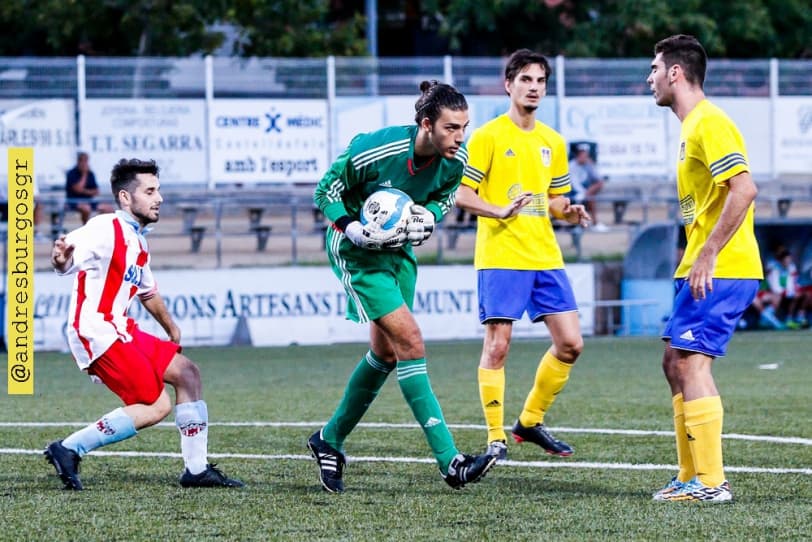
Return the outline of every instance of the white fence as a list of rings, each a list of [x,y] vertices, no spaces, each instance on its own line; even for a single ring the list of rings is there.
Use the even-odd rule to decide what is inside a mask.
[[[453,83],[468,96],[473,129],[507,109],[502,83],[503,58],[419,58],[234,59],[230,58],[80,58],[0,58],[0,147],[27,146],[35,147],[36,180],[41,190],[61,188],[78,148],[89,151],[93,168],[102,179],[121,156],[152,157],[160,163],[164,185],[215,187],[220,184],[283,184],[316,181],[354,134],[392,124],[413,122],[413,106],[421,80],[434,78]],[[670,111],[655,105],[645,83],[650,59],[566,59],[557,56],[547,94],[539,113],[540,119],[561,131],[567,139],[597,141],[601,172],[613,178],[666,179],[673,176],[679,123]],[[812,61],[771,60],[746,61],[712,60],[706,82],[707,94],[730,113],[745,135],[754,176],[761,181],[812,174]]]

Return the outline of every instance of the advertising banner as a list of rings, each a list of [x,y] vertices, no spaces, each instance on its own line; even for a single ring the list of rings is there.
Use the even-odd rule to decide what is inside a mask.
[[[171,314],[181,328],[184,345],[223,345],[235,343],[263,346],[298,344],[328,344],[342,342],[367,342],[369,326],[356,324],[345,319],[346,295],[339,282],[328,267],[210,270],[156,271],[162,295]],[[479,322],[475,271],[471,265],[453,266],[425,266],[420,269],[413,311],[427,340],[479,338],[483,332]],[[72,279],[49,273],[37,273],[36,278],[36,294],[34,315],[35,347],[39,349],[65,350],[64,336]],[[594,327],[592,305],[594,298],[594,273],[592,264],[573,264],[566,267],[578,302],[586,308],[579,314],[584,335],[592,334]],[[133,302],[130,313],[144,330],[163,337],[164,333],[138,302]],[[545,337],[548,332],[543,324],[533,324],[526,319],[515,323],[515,337]]]
[[[784,97],[776,101],[774,122],[775,130],[774,141],[778,174],[809,175],[812,170],[812,97]]]
[[[190,184],[203,184],[207,183],[205,144],[205,100],[183,99],[90,99],[84,102],[80,124],[82,149],[89,153],[91,168],[94,172],[101,187],[106,186],[113,166],[122,158],[154,159],[160,168],[161,181],[165,185]]]
[[[325,100],[231,99],[221,99],[213,102],[209,115],[210,161],[212,180],[216,183],[285,183],[318,181],[328,167],[327,159],[329,150],[327,104]]]
[[[562,124],[560,131],[567,141],[583,140],[596,142],[598,146],[598,157],[597,164],[600,174],[611,177],[640,176],[665,177],[668,170],[668,162],[674,154],[666,144],[666,115],[673,115],[669,109],[657,106],[651,97],[607,96],[601,97],[568,97],[560,100],[559,105],[562,109]]]
[[[66,172],[74,166],[76,161],[76,126],[74,101],[69,99],[49,99],[45,100],[0,100],[0,154],[5,156],[7,149],[13,147],[32,147],[37,167],[35,174],[36,191],[45,191],[51,188],[64,188]],[[7,182],[6,171],[1,167],[0,182],[5,188]]]

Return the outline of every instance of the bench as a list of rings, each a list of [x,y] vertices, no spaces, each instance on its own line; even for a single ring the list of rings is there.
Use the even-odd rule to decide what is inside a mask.
[[[759,193],[757,196],[757,200],[765,201],[769,203],[774,216],[786,219],[793,202],[812,202],[812,187],[807,183],[779,183],[775,188],[772,182],[770,185],[760,187]]]
[[[250,233],[253,233],[256,237],[257,242],[256,249],[258,252],[265,251],[272,229],[271,225],[258,225],[250,229]],[[207,228],[201,225],[194,225],[189,228],[188,233],[191,242],[190,251],[193,253],[199,253]]]
[[[248,207],[249,225],[250,228],[255,228],[259,226],[261,222],[262,216],[264,213],[264,208],[260,207]]]
[[[608,183],[604,189],[593,198],[594,203],[610,203],[613,210],[613,218],[614,224],[623,224],[626,212],[630,203],[637,203],[644,200],[642,188],[638,185],[614,186]]]
[[[190,249],[192,253],[197,253],[199,252],[206,229],[206,226],[197,226],[193,225],[188,228],[188,233],[190,237],[191,245],[191,249]]]
[[[257,225],[252,227],[252,231],[255,233],[257,240],[257,251],[260,252],[265,250],[266,246],[272,230],[272,227],[269,225]]]
[[[180,204],[177,208],[181,211],[182,219],[182,231],[185,233],[190,233],[194,225],[197,215],[199,207],[197,204]]]

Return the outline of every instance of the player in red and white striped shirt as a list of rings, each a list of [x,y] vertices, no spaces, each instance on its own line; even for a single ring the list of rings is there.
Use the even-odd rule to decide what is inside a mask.
[[[175,417],[181,436],[181,449],[186,469],[179,480],[183,487],[242,487],[242,482],[227,477],[207,461],[207,437],[208,415],[198,367],[180,351],[180,332],[158,291],[149,263],[150,257],[145,236],[150,224],[158,221],[162,199],[155,161],[122,160],[112,169],[111,186],[120,210],[94,217],[85,225],[55,241],[52,253],[52,265],[59,275],[75,274],[67,331],[69,346],[78,366],[113,391],[126,404],[64,439],[50,444],[44,453],[68,489],[82,490],[77,468],[82,456],[94,449],[134,436],[138,430],[158,423],[169,415],[173,405],[164,383],[174,386],[176,399]],[[128,314],[129,306],[136,294],[144,307],[160,324],[169,336],[168,341],[141,331]]]

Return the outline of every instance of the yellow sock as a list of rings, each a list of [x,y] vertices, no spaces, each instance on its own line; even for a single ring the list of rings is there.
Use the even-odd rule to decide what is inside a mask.
[[[682,392],[672,396],[672,402],[674,413],[674,423],[679,471],[677,475],[677,479],[682,482],[687,482],[697,474],[694,465],[685,425],[685,418]]]
[[[684,402],[685,424],[694,465],[699,479],[704,485],[712,487],[720,485],[725,479],[723,465],[721,436],[723,421],[723,408],[720,396],[711,396]]]
[[[545,415],[557,395],[564,387],[568,379],[572,364],[565,363],[559,360],[548,351],[542,358],[536,372],[534,385],[527,397],[519,421],[524,427],[531,427],[539,423],[543,423]]]
[[[504,407],[505,373],[504,368],[498,369],[492,369],[478,368],[478,378],[480,397],[486,422],[488,429],[488,441],[489,443],[495,440],[506,440],[506,435],[504,429]]]

